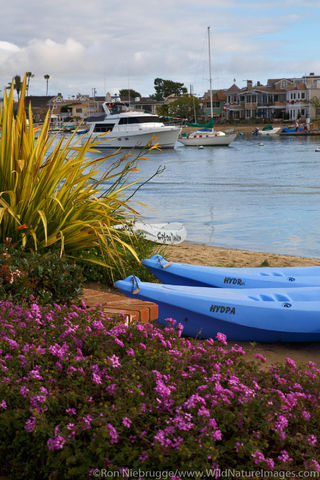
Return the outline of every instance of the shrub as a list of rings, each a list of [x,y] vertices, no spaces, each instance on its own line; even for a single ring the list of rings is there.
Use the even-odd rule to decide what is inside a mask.
[[[35,252],[25,252],[21,247],[15,248],[8,242],[5,244],[0,244],[0,299],[5,300],[10,300],[15,303],[24,302],[32,302],[36,301],[41,305],[56,303],[70,304],[76,302],[82,292],[82,287],[84,284],[84,279],[81,268],[77,265],[64,257],[61,258],[57,252],[48,252],[42,255]]]
[[[14,87],[12,83],[9,96],[5,93],[0,109],[0,242],[4,242],[9,236],[15,244],[20,243],[24,249],[43,252],[57,247],[69,257],[76,258],[78,252],[94,247],[99,248],[105,265],[114,264],[118,257],[119,246],[128,250],[138,260],[131,246],[129,237],[124,238],[124,234],[113,228],[114,224],[125,223],[139,214],[130,206],[130,198],[126,198],[127,188],[138,182],[128,182],[132,172],[137,170],[136,165],[141,156],[141,152],[136,156],[128,154],[121,157],[117,154],[95,158],[88,158],[88,152],[98,152],[99,141],[88,140],[82,145],[78,145],[82,138],[75,134],[67,138],[49,136],[50,118],[49,111],[36,141],[33,127],[31,105],[29,109],[29,125],[25,110],[26,76],[23,83],[16,119],[14,115]],[[106,159],[117,159],[106,168]]]
[[[270,470],[280,479],[283,471],[320,470],[318,461],[320,420],[320,371],[313,362],[299,368],[288,358],[285,365],[262,368],[259,363],[245,361],[245,353],[239,345],[228,346],[224,335],[218,334],[216,340],[200,341],[181,337],[181,327],[168,318],[168,327],[163,329],[151,324],[135,324],[127,326],[109,318],[99,310],[73,306],[69,308],[58,306],[42,308],[35,304],[25,310],[5,302],[0,305],[0,364],[2,371],[0,386],[0,443],[1,473],[20,480],[44,478],[60,480],[98,476],[101,469],[127,479],[128,469],[142,472],[141,477],[148,471],[164,472],[162,478],[168,478],[168,472],[176,470],[202,472],[205,478],[218,476],[217,468],[241,471]],[[175,480],[186,477],[175,473]]]
[[[79,262],[82,268],[85,281],[98,282],[104,285],[113,286],[114,282],[123,278],[131,274],[138,276],[143,281],[152,282],[156,281],[154,275],[140,263],[137,263],[134,257],[124,248],[119,247],[119,255],[122,261],[114,264],[112,269],[107,269],[97,264],[96,265],[86,262]],[[165,246],[158,245],[144,238],[143,235],[138,234],[132,237],[132,245],[139,259],[149,258],[155,254],[159,254],[165,257]],[[101,259],[101,251],[97,248],[85,253],[85,256],[96,257],[98,260]]]

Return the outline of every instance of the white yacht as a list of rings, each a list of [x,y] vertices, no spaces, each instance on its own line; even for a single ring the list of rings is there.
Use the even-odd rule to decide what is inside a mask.
[[[141,148],[150,145],[158,144],[162,148],[174,148],[181,128],[174,126],[165,126],[158,116],[142,112],[134,111],[130,110],[126,105],[120,102],[105,102],[103,105],[104,113],[101,118],[93,119],[86,119],[91,128],[82,138],[82,143],[91,138],[99,140],[99,147],[104,148],[117,148],[121,147],[128,148]]]

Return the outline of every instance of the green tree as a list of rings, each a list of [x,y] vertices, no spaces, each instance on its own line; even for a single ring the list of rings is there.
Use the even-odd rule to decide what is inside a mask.
[[[20,75],[16,75],[14,78],[14,87],[17,93],[19,99],[21,90],[22,86],[22,83]]]
[[[121,100],[124,101],[134,100],[137,97],[141,97],[141,94],[138,92],[132,89],[123,89],[119,91]]]
[[[170,116],[188,119],[189,120],[194,120],[195,115],[197,118],[200,114],[200,106],[198,98],[191,96],[187,95],[183,95],[178,99],[172,102],[168,106],[168,115]]]
[[[35,75],[31,72],[26,72],[27,81],[26,92],[27,96],[29,95],[29,91],[30,81],[31,78],[34,78]]]
[[[156,92],[157,93],[151,96],[160,102],[170,95],[180,96],[183,94],[187,93],[187,89],[183,83],[175,82],[171,80],[165,80],[157,77],[154,81],[154,87]]]
[[[46,81],[46,96],[48,96],[48,84],[50,76],[51,75],[47,74],[45,75],[44,76],[44,77]]]

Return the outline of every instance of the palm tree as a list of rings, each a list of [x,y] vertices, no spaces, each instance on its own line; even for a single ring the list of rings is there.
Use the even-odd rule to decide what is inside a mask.
[[[27,80],[27,84],[26,88],[27,92],[27,97],[29,94],[29,89],[30,83],[30,79],[34,77],[35,75],[31,72],[26,72]]]
[[[14,87],[17,92],[18,98],[19,100],[20,92],[22,87],[22,83],[20,75],[16,75],[14,78]]]
[[[51,75],[47,74],[45,76],[44,74],[45,81],[46,79],[46,96],[48,96],[48,83],[50,76]]]

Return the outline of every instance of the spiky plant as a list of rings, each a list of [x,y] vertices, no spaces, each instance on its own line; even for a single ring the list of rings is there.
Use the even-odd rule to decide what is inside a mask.
[[[7,238],[11,238],[13,243],[22,245],[25,249],[39,251],[57,247],[62,254],[73,257],[83,251],[92,247],[100,247],[105,264],[113,264],[119,256],[118,249],[123,250],[123,246],[135,256],[128,235],[112,227],[116,224],[126,223],[128,219],[138,215],[126,199],[126,190],[136,182],[129,183],[128,178],[140,156],[126,155],[112,163],[105,171],[105,161],[113,155],[93,159],[87,155],[91,152],[97,152],[98,142],[89,140],[80,146],[79,136],[74,134],[68,140],[49,135],[50,119],[50,112],[48,112],[37,140],[32,121],[31,104],[28,113],[28,123],[25,107],[25,96],[27,79],[25,75],[22,85],[20,100],[16,116],[14,116],[14,85],[12,84],[9,94],[5,93],[0,110],[0,125],[1,129],[0,148],[0,242],[4,242]],[[105,184],[110,185],[106,191]]]

